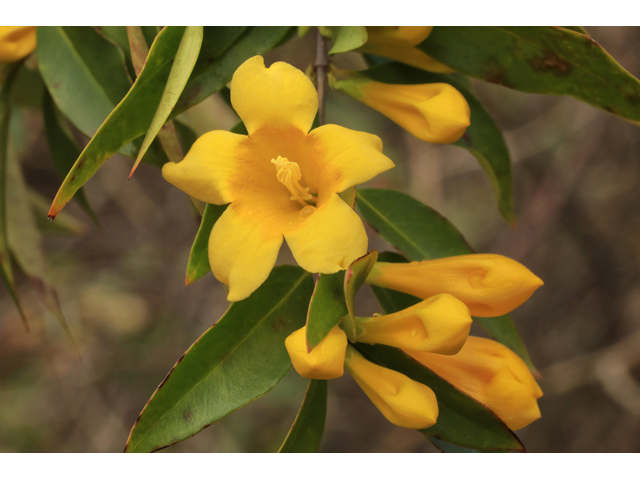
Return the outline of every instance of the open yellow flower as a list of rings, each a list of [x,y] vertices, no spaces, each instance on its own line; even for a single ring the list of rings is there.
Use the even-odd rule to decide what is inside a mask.
[[[36,47],[36,26],[0,26],[0,62],[5,63],[15,62],[29,55]]]
[[[523,428],[541,416],[537,401],[543,393],[524,362],[512,351],[498,342],[483,338],[470,336],[460,352],[451,356],[434,354],[427,352],[405,351],[411,356],[460,390],[491,409],[512,430]]]
[[[468,308],[462,302],[451,295],[445,294],[439,294],[410,307],[393,314],[363,318],[357,318],[357,342],[384,344],[404,349],[432,352],[449,355],[455,354],[460,350],[467,339],[472,321]]]
[[[383,27],[366,27],[369,41],[359,49],[364,53],[369,53],[396,60],[409,65],[436,73],[450,73],[455,71],[451,68],[435,60],[425,53],[415,47],[424,41],[434,28],[430,26],[387,26]]]
[[[367,252],[367,239],[362,222],[355,212],[337,195],[346,189],[369,180],[378,174],[393,167],[393,163],[382,153],[382,141],[376,136],[333,125],[324,125],[309,132],[318,108],[317,93],[312,83],[301,71],[286,63],[278,62],[266,69],[262,56],[255,56],[241,65],[234,74],[231,84],[231,103],[247,128],[248,136],[222,131],[209,132],[198,139],[182,162],[165,164],[162,171],[164,178],[193,197],[212,204],[230,204],[212,230],[209,242],[209,259],[214,276],[229,286],[228,301],[237,301],[248,297],[269,276],[284,238],[300,266],[309,272],[336,273]]]
[[[524,303],[544,282],[523,265],[504,256],[492,254],[472,254],[408,263],[377,263],[367,278],[367,283],[400,291],[425,299],[440,293],[449,293],[466,304],[473,316],[484,317],[493,317],[506,314]]]
[[[306,334],[306,326],[289,335],[285,341],[285,346],[288,352],[295,370],[304,378],[315,379],[332,379],[343,376],[345,355],[348,341],[345,332],[337,326],[333,328],[325,338],[309,352],[307,351]]]

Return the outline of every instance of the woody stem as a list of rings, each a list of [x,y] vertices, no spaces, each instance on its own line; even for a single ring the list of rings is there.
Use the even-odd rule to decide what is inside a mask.
[[[318,115],[319,125],[325,125],[325,96],[327,81],[327,67],[329,63],[326,47],[326,40],[322,35],[319,28],[317,28],[316,47],[316,57],[314,66],[316,71],[317,85],[319,105]]]

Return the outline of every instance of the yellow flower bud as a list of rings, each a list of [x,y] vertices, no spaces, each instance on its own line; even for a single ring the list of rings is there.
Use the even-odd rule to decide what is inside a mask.
[[[424,352],[407,351],[405,352],[460,390],[486,406],[491,410],[512,430],[523,428],[541,416],[537,401],[543,393],[525,364],[514,352],[498,342],[483,338],[470,336],[458,354],[451,356],[441,355]]]
[[[285,341],[285,346],[291,358],[294,368],[302,377],[312,379],[323,379],[325,380],[337,378],[343,375],[344,367],[345,352],[347,345],[347,338],[345,333],[338,326],[334,327],[324,339],[310,352],[307,351],[306,334],[306,326],[290,334]]]
[[[15,62],[29,55],[36,47],[36,26],[0,26],[0,62],[5,63]]]
[[[489,254],[472,254],[408,263],[377,263],[367,279],[368,283],[401,291],[425,299],[440,293],[449,293],[466,304],[473,316],[486,317],[493,317],[506,314],[524,303],[543,282],[522,264],[501,255]]]
[[[414,429],[421,429],[429,427],[436,423],[438,415],[438,404],[434,393],[429,387],[417,382],[398,372],[377,365],[367,360],[358,353],[352,347],[348,347],[345,365],[349,372],[373,403],[389,421],[397,426]]]
[[[415,46],[423,42],[431,32],[433,28],[432,26],[371,26],[366,28],[368,36],[368,42],[380,45],[389,45],[411,47]]]
[[[425,351],[448,355],[456,354],[462,347],[468,336],[472,320],[468,309],[464,303],[449,294],[440,294],[432,297],[404,310],[393,314],[368,318],[358,318],[357,341],[362,342],[383,344],[409,350]]]

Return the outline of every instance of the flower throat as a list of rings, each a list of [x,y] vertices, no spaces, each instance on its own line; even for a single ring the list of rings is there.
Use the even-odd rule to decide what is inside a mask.
[[[284,185],[291,194],[290,200],[298,201],[302,206],[301,216],[306,217],[314,211],[315,207],[307,202],[316,203],[318,198],[308,192],[311,187],[303,187],[301,184],[302,175],[298,164],[280,156],[276,159],[272,159],[271,163],[275,165],[276,169],[276,174],[278,181]]]

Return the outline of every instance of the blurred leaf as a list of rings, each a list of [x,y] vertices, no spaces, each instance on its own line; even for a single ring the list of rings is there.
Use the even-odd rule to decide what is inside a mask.
[[[190,437],[209,425],[268,392],[289,370],[291,362],[284,345],[286,337],[304,325],[308,304],[313,288],[312,275],[295,266],[276,266],[263,285],[245,300],[233,304],[221,319],[198,339],[175,365],[147,403],[131,431],[125,452],[148,452],[155,451]]]
[[[419,48],[437,60],[462,73],[524,92],[571,96],[618,116],[636,122],[640,121],[640,82],[615,61],[604,49],[589,36],[559,27],[436,27]]]
[[[57,109],[49,92],[45,92],[43,107],[43,112],[45,131],[55,169],[61,178],[65,178],[72,166],[75,160],[80,154],[80,149],[69,131],[63,127],[64,121],[60,113]],[[91,207],[82,188],[78,190],[75,196],[81,207],[99,229],[101,228],[100,223],[95,213]]]
[[[24,66],[18,70],[17,77],[14,83],[11,94],[11,101],[14,105],[18,105],[34,109],[41,109],[43,94],[45,90],[43,81],[39,71],[36,69],[33,70]]]
[[[471,123],[462,137],[454,145],[467,149],[478,161],[490,180],[493,188],[500,213],[512,225],[515,221],[513,206],[512,181],[510,157],[505,141],[499,128],[470,88],[466,77],[459,75],[448,75],[432,73],[397,62],[390,62],[358,73],[376,81],[394,84],[412,84],[445,83],[449,84],[456,88],[466,99],[471,111]]]
[[[186,285],[191,284],[206,274],[211,271],[208,253],[208,244],[211,231],[215,223],[226,209],[228,205],[219,205],[207,204],[204,211],[200,226],[191,249],[187,268],[186,279]]]
[[[321,441],[324,429],[325,423],[327,403],[327,381],[311,379],[308,386],[303,402],[294,422],[278,453],[313,453],[317,452]]]
[[[198,138],[195,132],[191,128],[177,120],[173,120],[177,132],[181,147],[183,152],[188,152],[193,144]]]
[[[87,224],[77,219],[72,215],[65,211],[60,213],[55,222],[50,222],[47,217],[51,201],[37,191],[29,189],[28,195],[37,228],[45,235],[85,235],[89,230]]]
[[[231,40],[227,45],[223,42],[216,42],[216,38],[210,30],[210,27],[205,28],[201,53],[191,76],[173,112],[174,116],[200,102],[210,95],[217,92],[230,82],[234,72],[246,60],[256,55],[262,55],[272,48],[287,35],[292,27],[250,27],[243,31],[247,27],[227,27],[220,34]],[[215,27],[219,29],[224,27]]]
[[[359,26],[341,26],[339,27],[332,27],[332,49],[327,53],[332,54],[344,53],[358,48],[365,44],[369,38],[365,27]]]
[[[588,35],[588,33],[584,27],[580,26],[562,26],[564,27],[559,27],[562,28],[567,29],[581,34]]]
[[[54,218],[68,202],[79,188],[91,178],[104,162],[121,148],[142,134],[148,129],[168,78],[173,60],[180,43],[185,27],[165,27],[156,38],[143,69],[131,89],[110,114],[78,158],[66,177],[53,202],[49,215]]]
[[[348,311],[348,316],[343,323],[345,328],[345,332],[352,342],[356,342],[356,319],[354,303],[356,295],[364,283],[371,270],[374,266],[378,258],[378,253],[375,249],[365,255],[353,261],[346,271],[344,282],[344,288],[346,304]]]
[[[504,453],[504,450],[481,450],[472,448],[464,447],[446,442],[436,437],[431,437],[427,436],[431,443],[443,453],[500,453],[500,452]]]
[[[21,304],[18,292],[15,286],[11,265],[11,260],[9,252],[7,229],[8,202],[7,193],[8,180],[7,175],[8,165],[8,142],[11,112],[10,97],[11,90],[19,65],[13,64],[0,64],[0,275],[18,311],[25,326],[28,331],[28,323]]]
[[[439,412],[437,423],[431,427],[420,431],[424,436],[437,438],[458,446],[485,451],[524,451],[524,448],[514,433],[494,414],[484,406],[455,388],[450,384],[400,350],[382,345],[370,345],[359,343],[355,345],[357,350],[370,360],[382,366],[399,372],[418,382],[425,384],[433,390],[438,402]]]
[[[462,236],[450,222],[429,207],[403,193],[391,190],[377,189],[360,189],[357,202],[362,215],[383,238],[400,251],[411,261],[419,261],[474,253]],[[508,314],[500,317],[482,318],[474,317],[474,321],[497,340],[510,348],[521,357],[535,375],[537,372],[513,321]]]
[[[160,102],[154,115],[146,135],[131,172],[132,175],[146,151],[153,140],[167,120],[186,84],[188,79],[192,72],[202,44],[203,32],[203,26],[187,26],[184,33],[173,62],[168,79],[161,96]]]
[[[308,352],[317,346],[340,321],[348,312],[345,302],[344,287],[345,271],[340,271],[334,274],[319,274],[315,286],[308,310],[308,314],[306,322],[306,340]]]
[[[246,127],[242,121],[240,121],[230,129],[230,132],[243,135],[248,135],[248,131],[247,131]]]

